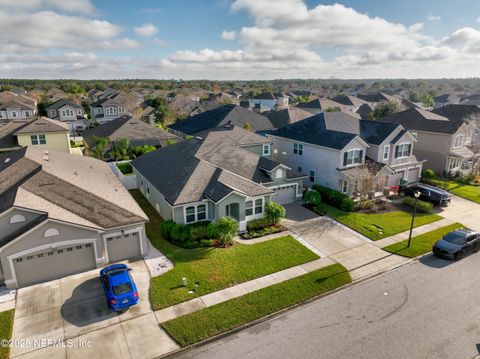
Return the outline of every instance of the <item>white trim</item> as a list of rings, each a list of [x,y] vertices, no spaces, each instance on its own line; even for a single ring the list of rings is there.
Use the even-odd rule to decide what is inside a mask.
[[[209,212],[208,203],[206,202],[197,202],[196,204],[190,203],[184,206],[183,209],[183,221],[185,224],[189,224],[194,223],[201,221],[209,220]],[[205,206],[206,212],[205,210],[205,215],[206,215],[205,219],[199,220],[198,219],[198,207],[202,205]],[[195,208],[194,209],[194,214],[193,212],[194,217],[194,221],[188,222],[187,221],[187,216],[186,209],[191,207]]]
[[[102,236],[104,244],[105,259],[108,264],[110,261],[108,250],[107,239],[113,237],[134,233],[139,233],[139,236],[141,254],[142,256],[144,255],[143,250],[143,238],[142,233],[143,227],[137,227],[137,228],[125,230],[118,232],[110,233],[103,235]]]
[[[411,143],[407,142],[402,142],[395,145],[394,155],[394,159],[402,159],[407,158],[411,156],[413,152],[413,146]],[[396,148],[404,145],[408,145],[410,146],[409,153],[407,156],[403,156],[395,157],[395,156],[397,152]],[[403,154],[403,149],[402,152]]]
[[[19,252],[17,252],[11,255],[6,257],[9,262],[9,265],[12,279],[9,280],[9,282],[18,286],[16,274],[15,269],[13,262],[14,259],[33,253],[46,250],[47,249],[54,249],[57,247],[72,245],[81,244],[86,244],[91,243],[93,244],[95,259],[97,263],[98,252],[96,244],[97,238],[91,238],[89,239],[82,239],[51,243],[36,247],[32,248]]]
[[[293,183],[289,184],[284,184],[270,187],[268,188],[274,189],[288,187],[295,186],[295,198],[297,198],[302,197],[302,193],[299,193],[299,184],[297,183]]]
[[[389,144],[387,144],[383,146],[383,150],[382,157],[383,161],[388,161],[390,159],[391,149],[391,145]],[[385,153],[386,155],[385,151],[388,147],[388,153],[386,159],[385,157]]]
[[[360,148],[354,148],[343,151],[343,152],[341,160],[342,162],[342,167],[344,168],[348,168],[364,164],[364,159],[366,155],[366,149]],[[354,156],[352,159],[352,163],[350,164],[348,164],[348,153],[353,152],[355,151],[359,151],[361,152],[361,156],[360,161],[361,162],[355,163],[353,161]],[[345,165],[344,160],[344,154],[347,153],[347,162]]]

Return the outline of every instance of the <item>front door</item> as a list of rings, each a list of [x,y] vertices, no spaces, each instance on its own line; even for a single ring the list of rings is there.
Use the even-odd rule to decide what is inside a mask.
[[[233,218],[238,221],[240,220],[239,211],[239,204],[237,203],[232,203],[227,205],[226,206],[226,215]]]

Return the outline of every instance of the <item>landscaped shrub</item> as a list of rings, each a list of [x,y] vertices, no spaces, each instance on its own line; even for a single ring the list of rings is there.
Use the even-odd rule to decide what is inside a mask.
[[[215,221],[211,224],[213,232],[221,245],[223,246],[227,246],[233,243],[233,238],[237,233],[239,229],[239,225],[237,221],[230,217],[226,216],[219,219]]]
[[[275,224],[279,223],[282,218],[285,217],[285,212],[286,214],[285,208],[281,205],[275,202],[270,202],[265,205],[265,217],[269,220],[271,224]]]
[[[256,230],[261,229],[267,227],[271,225],[270,220],[264,217],[264,218],[257,219],[249,221],[247,224],[247,230]]]
[[[435,172],[431,169],[424,169],[426,170],[422,171],[422,178],[425,179],[434,179],[435,177]]]
[[[178,225],[173,221],[171,220],[165,220],[160,223],[160,231],[162,236],[167,240],[171,240],[171,234],[174,227]]]
[[[355,205],[354,201],[347,195],[338,191],[329,188],[321,185],[316,184],[312,186],[312,189],[316,191],[320,194],[323,201],[335,207],[345,211],[351,211],[354,209]]]
[[[428,179],[426,178],[422,180],[424,183],[443,189],[448,189],[448,184],[444,182],[439,181],[434,179]]]
[[[241,237],[245,239],[251,239],[261,237],[267,235],[281,232],[285,230],[286,230],[286,228],[282,226],[277,224],[278,225],[270,225],[262,228],[252,229],[246,230],[248,231],[242,234],[241,233]]]
[[[171,237],[172,241],[179,243],[183,243],[188,241],[190,236],[190,227],[186,225],[182,224],[178,224],[172,229],[171,233]]]
[[[120,170],[122,174],[126,175],[127,174],[132,174],[133,172],[131,164],[128,162],[124,162],[126,163],[116,163],[116,167]]]
[[[433,206],[433,204],[432,203],[419,200],[417,200],[417,209],[424,212],[428,212],[432,210]],[[408,196],[403,199],[403,203],[411,207],[414,207],[415,203],[415,198]]]
[[[305,200],[306,204],[310,204],[314,206],[318,206],[321,202],[321,195],[315,190],[310,190],[306,192],[305,196]]]

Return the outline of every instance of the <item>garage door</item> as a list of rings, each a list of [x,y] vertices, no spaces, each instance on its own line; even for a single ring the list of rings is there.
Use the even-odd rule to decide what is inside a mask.
[[[408,171],[408,183],[417,182],[420,174],[419,171],[419,167],[414,167],[416,168],[409,168]]]
[[[107,239],[107,243],[108,257],[110,262],[114,262],[132,258],[136,258],[141,256],[140,240],[138,231],[134,233],[131,233],[108,238]]]
[[[59,248],[45,252],[30,255],[19,258],[13,259],[18,286],[22,287],[64,277],[70,275],[90,270],[95,269],[96,265],[94,249],[94,244],[88,244],[76,245],[63,248]]]
[[[295,191],[296,187],[297,186],[293,185],[292,186],[288,186],[274,189],[274,195],[272,195],[272,201],[276,202],[280,204],[286,204],[291,203],[295,201]]]

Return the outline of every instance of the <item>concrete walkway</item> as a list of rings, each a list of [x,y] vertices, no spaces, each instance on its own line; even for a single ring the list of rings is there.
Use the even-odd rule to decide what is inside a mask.
[[[154,312],[159,323],[165,322],[226,301],[233,299],[258,290],[297,277],[336,263],[334,261],[326,257],[287,269],[242,283],[216,292],[210,293],[194,299],[169,307]]]
[[[412,237],[420,235],[455,223],[456,222],[449,219],[445,218],[438,221],[433,222],[413,229],[412,233]],[[383,248],[389,245],[403,241],[408,239],[409,235],[409,230],[402,232],[392,236],[373,242],[374,245],[380,248]]]

